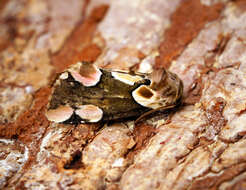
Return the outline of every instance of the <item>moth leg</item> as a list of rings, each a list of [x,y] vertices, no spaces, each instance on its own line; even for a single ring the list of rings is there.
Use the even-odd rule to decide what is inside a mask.
[[[174,108],[176,105],[171,105],[167,106],[163,106],[156,109],[151,110],[147,112],[146,112],[136,119],[135,124],[139,123],[145,118],[155,112],[162,111],[162,110],[166,110]]]

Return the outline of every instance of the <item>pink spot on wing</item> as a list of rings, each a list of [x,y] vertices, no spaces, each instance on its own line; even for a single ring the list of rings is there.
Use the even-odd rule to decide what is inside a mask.
[[[71,117],[73,113],[73,109],[69,106],[61,106],[55,109],[51,109],[46,112],[46,116],[48,120],[56,122],[62,122],[67,120]]]
[[[94,66],[88,66],[85,68],[88,68],[88,72],[87,73],[85,69],[84,69],[85,71],[79,73],[74,71],[72,71],[70,72],[73,78],[77,81],[81,83],[85,86],[87,86],[87,87],[96,85],[100,80],[102,74],[100,70]]]
[[[81,107],[74,112],[79,116],[80,116],[81,119],[88,120],[90,122],[96,122],[100,121],[103,115],[103,111],[98,107],[93,105],[82,105],[84,106],[79,106]]]

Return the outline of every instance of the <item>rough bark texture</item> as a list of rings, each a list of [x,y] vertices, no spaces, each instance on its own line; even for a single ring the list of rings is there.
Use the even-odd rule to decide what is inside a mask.
[[[71,0],[67,1],[49,0],[30,1],[26,0],[2,0],[0,4],[0,175],[0,189],[69,189],[148,190],[152,189],[173,190],[231,190],[246,189],[246,27],[246,0],[240,0],[133,0],[89,0]],[[147,73],[157,67],[163,67],[178,75],[184,83],[184,103],[179,109],[169,115],[167,121],[155,125],[147,122],[134,127],[131,121],[111,124],[107,126],[93,125],[81,125],[75,126],[50,123],[44,114],[51,90],[50,85],[56,74],[77,61],[90,61],[102,67],[110,68],[131,69]]]

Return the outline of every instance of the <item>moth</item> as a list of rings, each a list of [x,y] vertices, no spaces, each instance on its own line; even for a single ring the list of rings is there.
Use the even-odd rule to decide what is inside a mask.
[[[154,112],[166,110],[180,104],[182,98],[183,88],[182,82],[177,75],[163,69],[156,69],[150,74],[132,73],[116,70],[101,69],[92,63],[84,62],[78,62],[70,67],[59,75],[53,85],[50,99],[47,108],[46,117],[51,121],[59,123],[77,124],[82,123],[90,123],[105,122],[139,117],[142,118]]]

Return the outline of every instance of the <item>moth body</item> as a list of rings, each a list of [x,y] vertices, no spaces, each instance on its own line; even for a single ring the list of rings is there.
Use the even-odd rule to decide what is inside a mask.
[[[165,71],[157,71],[152,73],[152,77],[145,74],[132,74],[125,72],[100,69],[90,63],[81,63],[79,62],[60,74],[58,78],[54,83],[52,92],[46,113],[47,119],[54,122],[76,124],[81,123],[93,123],[117,120],[121,120],[127,118],[138,117],[144,113],[156,109],[161,110],[165,110],[166,107],[174,106],[180,102],[182,95],[183,86],[181,81],[175,74]],[[153,77],[153,75],[161,75],[162,75]]]

